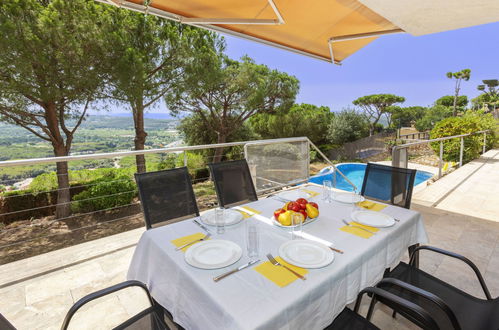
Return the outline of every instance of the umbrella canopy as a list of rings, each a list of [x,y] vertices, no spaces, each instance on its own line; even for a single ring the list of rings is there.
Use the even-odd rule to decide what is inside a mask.
[[[338,64],[346,58],[374,40],[380,35],[415,31],[415,35],[423,34],[448,29],[451,22],[450,15],[446,25],[439,21],[439,15],[432,12],[432,8],[436,7],[442,10],[446,7],[434,3],[446,2],[447,9],[455,7],[455,3],[462,5],[458,11],[466,13],[466,3],[470,0],[431,0],[411,1],[389,0],[316,0],[312,1],[298,0],[122,0],[97,0],[130,9],[155,15],[169,19],[252,40],[323,60],[330,61]],[[479,24],[499,15],[497,10],[480,20],[472,18],[460,23],[465,26]],[[489,3],[488,10],[497,5],[498,0],[475,0],[482,5]],[[428,27],[422,29],[417,17],[423,20]],[[484,11],[476,9],[475,13],[478,18]],[[426,7],[420,8],[421,1],[426,3]]]

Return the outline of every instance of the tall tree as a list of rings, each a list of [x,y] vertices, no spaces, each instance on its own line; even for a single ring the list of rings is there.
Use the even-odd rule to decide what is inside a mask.
[[[390,109],[392,116],[393,126],[396,128],[409,127],[416,122],[421,119],[426,114],[427,108],[419,106],[404,107],[394,106]]]
[[[136,150],[144,150],[147,134],[144,125],[144,114],[146,110],[156,105],[166,93],[174,88],[179,82],[180,77],[185,74],[184,68],[186,63],[196,60],[197,54],[204,52],[212,52],[216,47],[223,48],[223,41],[213,33],[190,26],[175,23],[153,16],[115,8],[109,26],[109,41],[115,61],[112,65],[113,76],[110,82],[111,89],[110,94],[115,101],[126,104],[132,110],[135,132],[134,145]],[[141,173],[146,171],[145,155],[136,155],[137,172]]]
[[[102,88],[106,77],[103,67],[106,59],[100,21],[107,14],[104,7],[96,4],[92,1],[80,0],[67,1],[63,0],[43,1],[31,0],[0,1],[0,120],[20,126],[51,144],[55,156],[68,156],[75,132],[85,118],[89,105],[95,100],[98,90]],[[68,216],[70,212],[70,200],[68,170],[68,162],[56,162],[58,186],[56,217],[61,218]],[[68,125],[68,119],[76,120],[73,128]]]
[[[491,79],[487,80],[482,80],[483,84],[477,86],[477,89],[483,93],[473,100],[477,103],[483,108],[492,106],[494,111],[499,103],[499,80],[495,79]]]
[[[471,75],[471,70],[469,69],[463,69],[463,70],[456,72],[447,72],[446,76],[450,79],[455,79],[455,89],[453,107],[453,116],[457,116],[457,105],[461,84],[462,81],[467,81],[470,79]]]
[[[203,60],[197,61],[190,66],[184,80],[175,91],[167,94],[166,101],[168,107],[173,114],[184,112],[197,114],[209,129],[215,132],[217,136],[217,143],[225,143],[230,135],[239,128],[254,114],[277,112],[292,106],[300,85],[296,78],[285,73],[270,69],[266,66],[256,64],[249,57],[243,57],[241,61],[233,60],[224,55],[215,54],[214,56],[205,56]],[[217,148],[214,157],[214,162],[220,161],[223,154],[223,148]]]
[[[435,101],[435,105],[440,105],[448,107],[453,107],[454,105],[455,97],[451,95],[441,97]],[[469,103],[468,98],[466,95],[461,95],[457,97],[456,107],[461,111],[465,109],[465,108],[468,104]]]
[[[328,127],[334,116],[329,107],[321,106],[317,106],[309,104],[294,104],[288,111],[273,113],[274,114],[264,113],[258,114],[250,118],[250,122],[253,130],[263,138],[273,138],[294,137],[307,136],[310,140],[316,144],[323,144],[327,142]]]
[[[399,103],[403,103],[406,99],[404,97],[391,94],[375,94],[371,95],[360,97],[352,102],[355,105],[361,108],[364,112],[369,122],[369,135],[372,136],[374,132],[376,126],[383,114],[387,115],[388,123],[391,123],[391,114],[389,111],[392,106]]]

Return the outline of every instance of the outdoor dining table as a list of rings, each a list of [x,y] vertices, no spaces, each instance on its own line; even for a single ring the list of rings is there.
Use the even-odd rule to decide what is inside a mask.
[[[212,278],[248,262],[245,239],[245,221],[251,221],[258,224],[260,236],[259,260],[265,263],[267,252],[277,256],[280,245],[291,239],[289,230],[273,225],[270,219],[274,210],[283,206],[283,202],[273,198],[265,198],[245,205],[261,212],[235,225],[227,226],[224,234],[217,235],[214,228],[212,238],[232,241],[241,246],[244,255],[238,262],[225,268],[213,270],[199,269],[186,264],[183,251],[176,251],[171,241],[184,236],[204,231],[190,219],[149,230],[143,234],[136,248],[127,277],[141,281],[148,286],[154,299],[172,313],[175,322],[187,329],[322,329],[330,324],[346,305],[354,301],[361,289],[373,285],[382,278],[385,269],[396,265],[402,258],[408,247],[421,243],[426,243],[428,239],[420,212],[389,205],[381,211],[399,220],[392,227],[382,228],[368,239],[340,230],[344,225],[342,219],[351,220],[352,205],[338,202],[324,203],[320,194],[308,200],[318,202],[320,214],[316,221],[303,226],[303,234],[306,239],[317,240],[343,250],[344,254],[335,253],[334,261],[326,267],[308,270],[307,280],[297,280],[284,287],[280,287],[255,270],[255,264],[216,283]],[[321,193],[322,187],[311,184],[299,187]]]

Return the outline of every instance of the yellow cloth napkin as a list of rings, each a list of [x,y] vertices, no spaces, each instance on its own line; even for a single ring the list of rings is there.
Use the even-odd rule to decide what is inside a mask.
[[[387,207],[389,205],[386,205],[370,201],[366,200],[363,201],[356,204],[358,205],[358,206],[368,210],[375,211],[380,211]]]
[[[200,239],[206,236],[206,234],[200,233],[197,233],[190,235],[179,238],[171,241],[171,243],[177,247],[179,247],[183,245],[191,242],[197,239]],[[197,242],[182,249],[184,252],[190,247],[195,244],[200,242]]]
[[[320,194],[319,192],[314,191],[306,189],[304,189],[302,188],[301,190],[307,193],[312,197],[314,197]]]
[[[369,238],[374,235],[364,230],[350,226],[344,226],[339,229],[341,230],[348,233],[364,238]],[[379,229],[374,227],[363,225],[356,222],[349,222],[353,225],[364,228],[375,233],[379,231]]]
[[[238,211],[242,214],[245,219],[252,217],[255,214],[261,214],[261,211],[256,210],[248,206],[241,206],[241,208],[251,213],[248,213],[250,214],[243,212],[245,211],[235,209]]]
[[[280,287],[284,287],[298,279],[299,278],[288,270],[281,266],[275,266],[268,261],[263,263],[253,268],[258,272],[273,282]],[[280,257],[274,258],[280,263],[287,266],[301,275],[305,276],[309,272],[306,269],[292,265],[286,262]]]

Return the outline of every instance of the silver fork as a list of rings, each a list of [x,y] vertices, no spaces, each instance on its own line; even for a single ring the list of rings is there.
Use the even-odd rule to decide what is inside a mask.
[[[176,248],[175,250],[178,251],[184,248],[197,242],[206,240],[212,235],[208,233],[205,237],[198,239],[195,240],[181,246]]]
[[[266,255],[269,261],[275,266],[279,266],[283,267],[292,273],[299,278],[303,280],[306,280],[306,278],[300,274],[296,272],[288,267],[280,263],[279,263],[270,253]]]
[[[345,220],[344,219],[342,220],[345,225],[356,228],[363,230],[370,233],[374,235],[376,233],[360,226],[357,226],[349,223]]]

